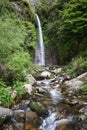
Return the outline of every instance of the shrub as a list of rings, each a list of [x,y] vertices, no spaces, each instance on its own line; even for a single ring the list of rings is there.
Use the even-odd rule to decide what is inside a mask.
[[[0,26],[1,24],[0,29],[0,61],[3,63],[7,61],[9,56],[15,52],[19,50],[21,51],[22,47],[21,49],[21,44],[22,44],[24,39],[26,35],[26,30],[24,26],[20,21],[19,19],[15,18],[9,18],[7,15],[6,17],[8,18],[5,18],[1,17],[0,22]]]
[[[83,94],[87,94],[87,84],[83,86],[82,92]]]
[[[74,77],[75,77],[85,72],[86,70],[87,72],[87,59],[83,57],[79,56],[77,57],[72,59],[72,61],[68,64],[66,68],[66,72],[71,74],[73,78]]]
[[[17,91],[18,98],[22,98],[22,97],[26,92],[26,91],[23,87],[23,83],[19,81],[15,81],[13,87],[12,88]]]
[[[16,80],[24,80],[24,76],[26,73],[27,69],[29,65],[30,63],[31,65],[30,57],[28,53],[23,51],[22,52],[18,52],[12,55],[9,60],[7,64],[7,66],[13,75],[13,79]]]
[[[1,79],[0,82],[0,101],[1,105],[5,106],[3,107],[8,107],[8,108],[15,103],[14,102],[14,101],[11,95],[11,91],[10,93],[9,88],[8,89],[6,85]]]

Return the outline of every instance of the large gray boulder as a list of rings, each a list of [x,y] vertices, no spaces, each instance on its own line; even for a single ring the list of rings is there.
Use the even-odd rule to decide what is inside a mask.
[[[87,83],[87,72],[85,73],[84,73],[81,75],[75,78],[68,81],[65,81],[63,85],[66,89],[67,87],[67,89],[69,92],[70,93],[78,92],[82,89],[84,84]]]
[[[0,107],[0,126],[5,120],[10,119],[13,115],[13,111],[11,109]]]

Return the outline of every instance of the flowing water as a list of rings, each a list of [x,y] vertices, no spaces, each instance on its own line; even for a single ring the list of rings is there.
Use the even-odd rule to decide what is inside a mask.
[[[61,119],[56,121],[57,113],[55,112],[53,113],[43,121],[42,125],[40,126],[39,130],[55,130],[59,124],[60,125],[61,123],[65,123],[69,122],[69,119]]]
[[[38,28],[38,33],[39,33],[38,37],[38,41],[36,46],[35,59],[35,64],[40,65],[45,65],[45,56],[44,49],[43,38],[41,25],[40,20],[37,14],[35,14],[36,16]]]
[[[43,87],[48,87],[48,89],[50,96],[50,102],[52,102],[48,104],[51,106],[49,107],[48,106],[49,112],[49,116],[43,120],[43,121],[40,127],[39,126],[39,130],[56,130],[56,127],[57,129],[60,124],[61,124],[70,122],[72,119],[72,117],[62,118],[63,119],[58,119],[58,109],[56,113],[56,108],[58,108],[58,106],[63,100],[64,102],[64,98],[62,94],[59,90],[55,89],[55,85],[53,89],[51,85],[50,87],[50,83],[49,80],[43,80],[44,84],[45,84],[47,85]],[[54,111],[50,110],[50,108],[51,107],[52,109],[53,107]]]

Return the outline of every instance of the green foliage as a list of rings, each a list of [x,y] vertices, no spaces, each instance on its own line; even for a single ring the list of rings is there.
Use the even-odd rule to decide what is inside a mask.
[[[13,87],[12,88],[17,91],[18,98],[22,98],[22,97],[26,92],[26,91],[23,87],[23,83],[19,81],[15,81]]]
[[[5,81],[4,83],[1,79],[0,81],[0,104],[6,107],[9,107],[14,104],[14,101],[11,95],[10,88],[6,88],[8,87],[6,86]]]
[[[25,92],[22,86],[22,85],[21,81],[25,81],[25,76],[27,72],[32,72],[32,68],[33,66],[31,60],[31,59],[33,60],[34,59],[30,57],[34,55],[35,44],[36,40],[36,32],[34,24],[35,22],[35,17],[29,4],[29,1],[25,0],[1,0],[0,3],[0,64],[2,68],[0,68],[0,75],[2,79],[1,81],[0,79],[0,97],[1,105],[8,107],[9,107],[14,104],[15,101],[11,95],[11,93],[12,89],[17,91],[17,95],[19,99],[20,99]],[[13,86],[12,88],[6,87],[8,86]]]
[[[85,50],[85,58],[87,55],[87,36],[86,38],[87,34],[87,2],[86,0],[82,1],[84,0],[58,0],[56,3],[54,2],[48,4],[45,2],[44,2],[38,7],[37,8],[37,12],[40,16],[42,24],[44,34],[46,41],[45,41],[47,46],[48,43],[48,46],[53,46],[51,47],[55,49],[54,50],[56,54],[57,59],[59,64],[65,64],[71,60],[71,58],[75,57],[81,52],[83,53]]]
[[[87,71],[87,58],[86,58],[79,56],[77,57],[72,59],[72,61],[67,65],[66,69],[66,73],[69,73],[73,76],[71,77],[75,77]]]
[[[14,104],[14,101],[12,97],[10,91],[9,93],[9,88],[0,88],[0,97],[1,105],[6,106],[4,107],[9,107]]]
[[[8,14],[8,13],[13,11],[13,8],[9,0],[1,0],[0,3],[0,15],[3,15]]]
[[[5,82],[1,79],[0,80],[0,87],[6,87],[6,86]]]
[[[25,25],[27,30],[27,34],[25,38],[24,45],[23,43],[23,48],[27,51],[29,51],[33,58],[34,54],[33,56],[35,48],[36,44],[35,46],[36,42],[36,33],[34,25],[30,22],[26,22],[28,21],[24,22]]]
[[[83,94],[87,94],[87,84],[83,86],[82,91]]]
[[[16,80],[24,80],[24,75],[26,74],[26,70],[29,66],[31,64],[30,57],[30,56],[27,52],[21,51],[22,52],[18,52],[16,53],[11,56],[10,55],[9,62],[8,60],[7,66],[12,73],[13,75],[13,79]]]
[[[21,46],[23,43],[23,41],[26,35],[26,29],[20,20],[16,18],[9,18],[8,15],[6,19],[5,17],[4,21],[2,16],[0,20],[0,26],[1,24],[0,29],[0,61],[3,63],[7,61],[8,61],[9,56],[13,53],[19,50],[21,50]]]
[[[23,80],[25,74],[27,69],[31,71],[32,67],[31,58],[33,61],[34,52],[35,48],[36,36],[36,31],[34,26],[32,22],[31,24],[31,19],[32,18],[28,19],[29,15],[31,17],[33,14],[29,5],[28,2],[24,1],[15,1],[15,5],[19,8],[20,8],[20,11],[22,11],[19,15],[19,13],[17,9],[14,5],[12,1],[12,4],[10,1],[6,0],[7,3],[5,7],[4,7],[5,1],[3,0],[0,4],[3,8],[11,8],[9,7],[11,4],[13,11],[9,13],[9,10],[8,13],[4,10],[4,14],[0,17],[0,52],[0,61],[3,66],[7,67],[7,71],[8,70],[11,72],[7,72],[7,76],[5,79],[5,81],[10,79],[11,80],[6,82],[12,82],[17,79],[19,80]],[[2,76],[4,80],[4,76],[2,74]],[[27,11],[28,13],[28,14],[26,13]],[[33,16],[32,19],[34,18]],[[23,10],[22,8],[23,6]],[[32,55],[32,59],[31,57]]]

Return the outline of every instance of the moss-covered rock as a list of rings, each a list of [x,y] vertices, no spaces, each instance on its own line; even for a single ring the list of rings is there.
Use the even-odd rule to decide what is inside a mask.
[[[31,102],[29,105],[29,106],[31,109],[32,110],[36,112],[37,114],[42,115],[47,115],[47,111],[45,106],[42,106],[44,105],[39,102]]]

